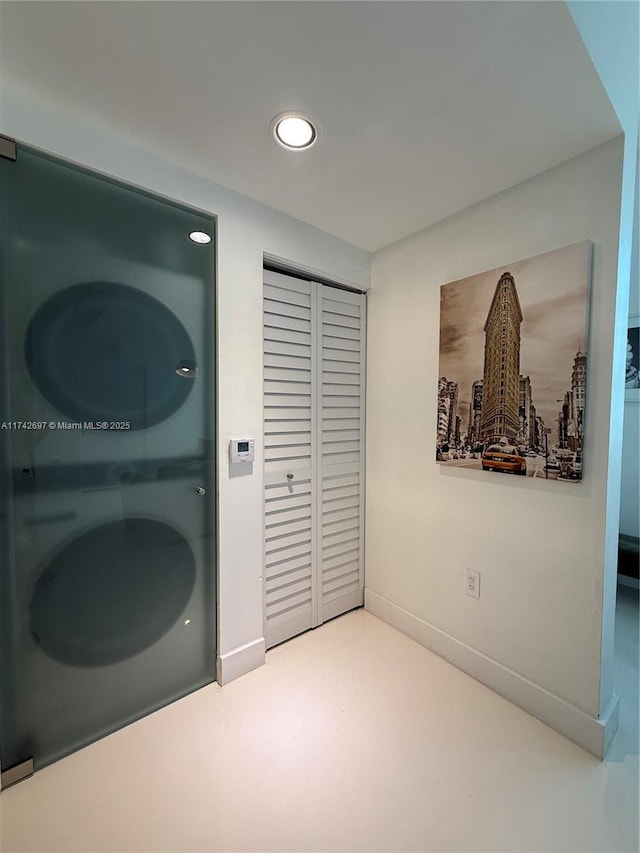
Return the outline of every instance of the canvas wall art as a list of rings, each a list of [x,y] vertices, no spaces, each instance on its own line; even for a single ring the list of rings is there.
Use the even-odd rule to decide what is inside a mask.
[[[640,317],[630,318],[627,334],[626,354],[625,377],[625,401],[640,401]]]
[[[582,479],[588,354],[587,347],[591,251],[591,242],[585,241],[443,285],[440,298],[440,341],[436,436],[436,461],[442,465],[497,474],[577,483]]]

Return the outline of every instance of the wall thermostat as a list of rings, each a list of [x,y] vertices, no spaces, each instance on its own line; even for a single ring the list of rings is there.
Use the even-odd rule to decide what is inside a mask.
[[[229,445],[230,463],[254,462],[255,450],[255,439],[243,438],[245,439],[231,439]]]

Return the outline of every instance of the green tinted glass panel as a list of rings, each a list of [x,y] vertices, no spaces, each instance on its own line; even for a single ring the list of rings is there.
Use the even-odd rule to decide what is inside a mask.
[[[215,678],[214,244],[195,244],[187,235],[196,230],[214,236],[212,220],[201,214],[19,147],[16,162],[0,158],[0,757],[3,771],[32,756],[37,768],[209,682]]]

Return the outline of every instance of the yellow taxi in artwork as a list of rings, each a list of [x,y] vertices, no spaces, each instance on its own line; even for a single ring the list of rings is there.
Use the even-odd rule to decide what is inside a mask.
[[[520,453],[517,447],[506,444],[492,444],[482,453],[482,469],[489,471],[503,471],[526,476],[526,459]]]

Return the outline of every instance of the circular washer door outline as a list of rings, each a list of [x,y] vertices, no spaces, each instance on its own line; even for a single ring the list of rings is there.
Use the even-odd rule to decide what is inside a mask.
[[[177,369],[183,364],[195,364],[194,347],[187,331],[178,318],[159,300],[133,287],[111,282],[95,281],[73,285],[53,295],[40,306],[30,320],[25,339],[25,358],[28,370],[38,390],[57,410],[77,422],[129,422],[131,430],[144,429],[162,422],[182,406],[192,389],[196,371],[187,374]]]
[[[165,523],[142,517],[132,517],[98,526],[78,536],[60,550],[50,561],[36,582],[29,606],[30,625],[33,636],[46,654],[64,664],[86,668],[114,664],[130,658],[150,647],[169,631],[182,614],[192,595],[196,577],[195,557],[187,541],[176,529]]]

